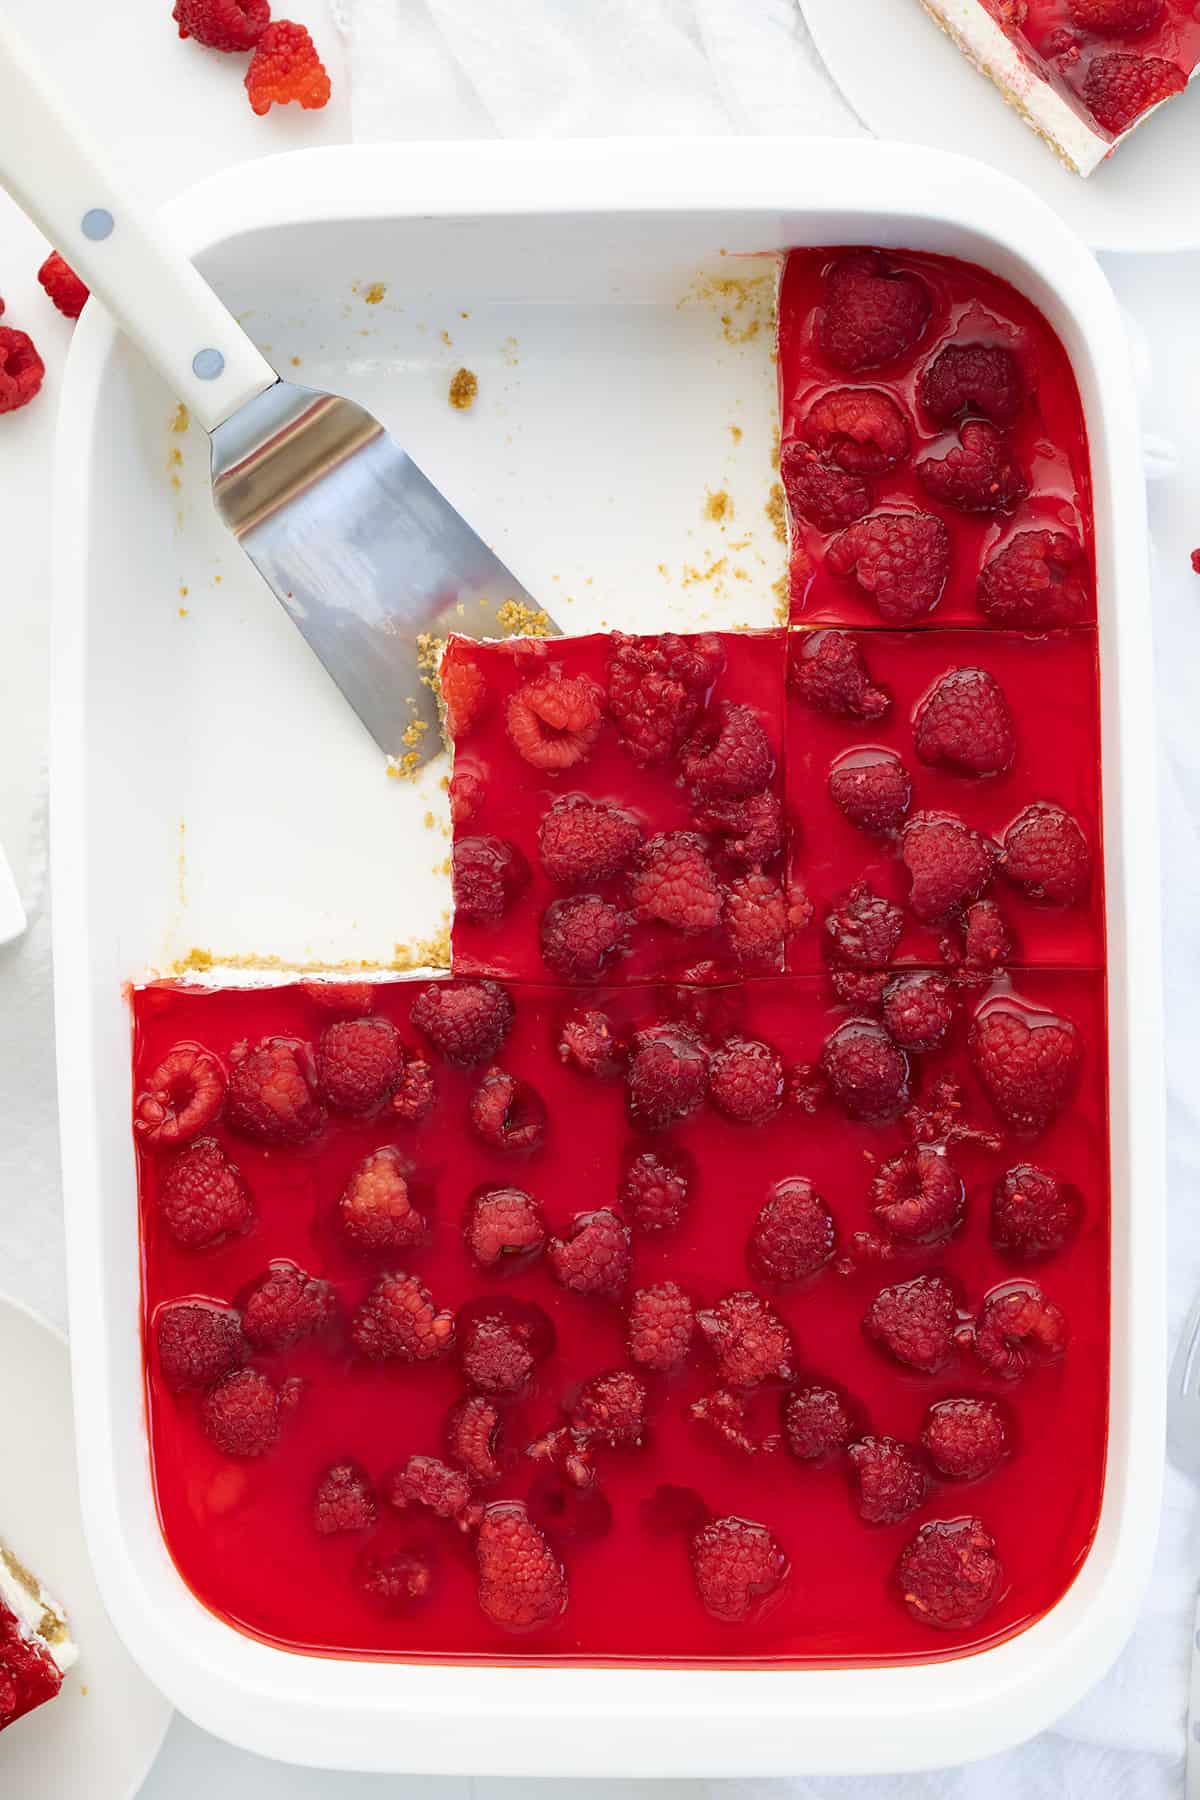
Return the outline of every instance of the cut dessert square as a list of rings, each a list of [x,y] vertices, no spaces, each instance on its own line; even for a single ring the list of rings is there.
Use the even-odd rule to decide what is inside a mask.
[[[10,1548],[0,1541],[0,1732],[59,1693],[64,1675],[77,1660],[78,1651],[71,1638],[66,1613]]]

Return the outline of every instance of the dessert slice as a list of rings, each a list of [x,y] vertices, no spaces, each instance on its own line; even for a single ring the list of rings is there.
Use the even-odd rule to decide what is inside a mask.
[[[78,1650],[71,1638],[66,1613],[8,1547],[0,1541],[0,1731],[58,1694],[64,1675],[77,1660]]]

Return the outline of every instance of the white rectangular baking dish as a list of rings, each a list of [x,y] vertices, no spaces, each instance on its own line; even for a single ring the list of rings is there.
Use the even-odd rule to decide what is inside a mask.
[[[143,1425],[134,1172],[129,1128],[128,1015],[121,984],[199,944],[226,961],[272,950],[288,961],[380,956],[437,926],[445,842],[423,817],[439,801],[436,770],[417,791],[383,779],[365,738],[208,512],[197,434],[171,433],[172,400],[97,311],[85,313],[69,360],[58,457],[54,646],[53,813],[58,1046],[77,1423],[88,1538],[108,1608],[133,1653],[178,1706],[207,1728],[265,1755],[329,1766],[416,1772],[714,1776],[913,1769],[994,1753],[1047,1725],[1105,1671],[1131,1628],[1154,1546],[1161,1469],[1163,1216],[1157,856],[1144,501],[1125,333],[1094,259],[1028,191],[970,162],[895,146],[727,140],[709,143],[494,144],[312,152],[229,172],[175,202],[170,222],[270,356],[313,382],[364,396],[568,625],[769,622],[784,555],[761,512],[770,489],[775,379],[769,344],[770,267],[734,259],[795,244],[864,241],[949,252],[987,265],[1029,293],[1066,340],[1083,391],[1095,485],[1103,686],[1113,1174],[1111,1422],[1102,1520],[1085,1566],[1054,1610],[1017,1639],[954,1662],[860,1670],[731,1671],[387,1665],[290,1655],[240,1635],[200,1607],[177,1575],[157,1530]],[[446,382],[460,361],[480,374],[480,401],[470,415],[446,407]],[[736,540],[703,517],[705,488],[733,496]]]

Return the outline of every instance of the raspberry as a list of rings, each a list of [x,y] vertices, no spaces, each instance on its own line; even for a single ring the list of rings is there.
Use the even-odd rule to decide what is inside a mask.
[[[707,1085],[708,1053],[699,1038],[686,1027],[664,1022],[635,1033],[626,1072],[626,1107],[631,1124],[652,1132],[690,1116],[701,1104]]]
[[[831,798],[850,822],[865,831],[876,834],[890,833],[902,824],[912,797],[911,778],[902,760],[892,750],[871,746],[845,751],[831,766],[828,783]]]
[[[433,1072],[428,1062],[418,1056],[406,1053],[404,1065],[399,1081],[391,1097],[389,1108],[399,1119],[412,1124],[420,1123],[433,1109],[437,1096]]]
[[[255,1350],[266,1352],[288,1349],[304,1338],[324,1330],[332,1323],[337,1311],[337,1294],[329,1282],[314,1278],[289,1260],[273,1261],[242,1296],[242,1324],[245,1337]]]
[[[939,1275],[923,1275],[905,1282],[881,1289],[870,1305],[862,1323],[867,1336],[902,1364],[925,1373],[935,1373],[951,1355],[957,1321],[957,1309],[954,1294],[947,1281]]]
[[[797,1282],[811,1276],[831,1259],[837,1242],[837,1228],[828,1206],[807,1176],[791,1176],[775,1183],[752,1228],[748,1242],[750,1265],[769,1280],[785,1283]]]
[[[1029,899],[1065,907],[1078,904],[1088,889],[1092,869],[1088,843],[1077,821],[1061,807],[1042,801],[1026,807],[1009,826],[1004,838],[1002,871],[1006,878],[1023,889]]]
[[[914,813],[902,833],[902,859],[912,881],[908,905],[918,919],[931,923],[943,922],[978,898],[991,880],[1000,851],[993,843],[950,814],[935,812]]]
[[[996,426],[1011,426],[1024,403],[1024,385],[1015,356],[1003,346],[978,344],[948,344],[924,367],[919,386],[920,403],[936,422],[947,424],[964,413],[982,414]]]
[[[607,672],[608,704],[625,749],[641,764],[662,763],[674,755],[691,727],[712,684],[721,672],[725,658],[719,639],[710,635],[687,638],[672,634],[640,638],[617,633]]]
[[[919,704],[914,721],[914,737],[917,756],[928,764],[943,763],[979,776],[1001,773],[1011,765],[1015,751],[1012,719],[1001,688],[993,676],[981,668],[957,667],[942,675]]]
[[[631,1371],[617,1368],[592,1377],[581,1389],[570,1414],[571,1429],[590,1440],[595,1440],[612,1447],[633,1447],[642,1444],[646,1427],[647,1392],[643,1381]]]
[[[454,1341],[454,1316],[449,1311],[437,1311],[430,1293],[417,1277],[397,1272],[382,1275],[352,1317],[350,1335],[357,1350],[371,1361],[396,1360],[421,1363],[447,1354]]]
[[[626,1340],[629,1359],[640,1367],[663,1373],[678,1371],[686,1359],[694,1330],[694,1312],[691,1300],[675,1282],[668,1281],[635,1291],[630,1302]]]
[[[525,1506],[517,1500],[495,1501],[485,1509],[476,1542],[479,1577],[479,1602],[484,1613],[494,1623],[515,1633],[549,1625],[565,1611],[568,1595],[566,1572],[540,1528],[531,1520]]]
[[[292,1038],[268,1037],[252,1050],[244,1045],[232,1052],[226,1107],[226,1123],[231,1131],[267,1146],[296,1145],[314,1135],[324,1123],[324,1112],[313,1094],[311,1083],[312,1058],[308,1046]]]
[[[790,661],[788,679],[790,688],[803,703],[817,710],[834,716],[873,720],[880,718],[888,709],[890,698],[884,690],[872,685],[858,641],[843,631],[822,630],[802,635],[799,652]]]
[[[338,1223],[345,1240],[354,1251],[369,1255],[387,1254],[418,1245],[426,1235],[426,1222],[414,1205],[407,1177],[410,1164],[395,1146],[384,1146],[368,1154],[353,1171],[338,1203]]]
[[[866,882],[860,882],[832,906],[824,921],[827,954],[832,961],[862,969],[882,969],[890,964],[900,941],[904,924],[901,909],[872,890]]]
[[[843,388],[827,391],[812,404],[803,423],[803,436],[828,460],[854,475],[876,475],[886,472],[909,453],[909,428],[903,413],[888,394],[873,388]]]
[[[528,1445],[524,1454],[532,1460],[552,1466],[552,1480],[576,1492],[595,1488],[597,1476],[593,1450],[586,1438],[567,1425],[558,1425]]]
[[[784,1442],[791,1455],[802,1461],[821,1460],[846,1447],[858,1430],[855,1410],[839,1390],[825,1385],[812,1385],[789,1392],[784,1398],[783,1411]]]
[[[174,1148],[194,1137],[215,1119],[225,1098],[226,1080],[222,1066],[212,1054],[195,1044],[183,1043],[174,1046],[148,1077],[135,1102],[134,1131],[142,1145],[155,1149]]]
[[[889,1436],[869,1436],[847,1446],[847,1454],[858,1490],[858,1510],[865,1522],[876,1524],[896,1524],[919,1507],[926,1497],[928,1482],[925,1469],[911,1447]]]
[[[825,563],[833,574],[853,577],[858,587],[874,599],[880,618],[889,625],[904,626],[931,613],[941,598],[950,569],[950,537],[942,521],[924,512],[902,513],[881,511],[850,525],[829,546]]]
[[[932,498],[969,513],[988,513],[1011,510],[1028,492],[1028,483],[1001,431],[987,421],[969,420],[959,428],[957,443],[953,441],[943,457],[927,454],[916,463],[917,477]]]
[[[748,1288],[729,1293],[712,1308],[696,1313],[696,1322],[716,1362],[722,1382],[734,1387],[751,1387],[767,1380],[791,1381],[794,1346],[789,1328],[764,1299]]]
[[[628,917],[619,907],[595,894],[580,894],[552,902],[543,915],[541,926],[541,953],[546,964],[565,981],[595,980],[604,969],[626,946]]]
[[[507,992],[493,981],[453,981],[430,983],[414,1000],[410,1014],[412,1022],[453,1067],[468,1068],[493,1057],[511,1029],[515,1012]]]
[[[718,837],[720,850],[732,863],[749,868],[769,863],[779,855],[783,847],[783,818],[780,800],[774,792],[765,791],[735,800],[720,800],[707,803],[697,814],[696,823],[702,830]]]
[[[894,1045],[880,1026],[871,1021],[851,1019],[838,1026],[826,1040],[821,1053],[820,1068],[835,1103],[852,1119],[875,1122],[892,1118],[909,1103],[909,1062],[904,1052]]]
[[[891,1235],[910,1241],[929,1243],[947,1236],[961,1221],[966,1200],[962,1180],[939,1149],[915,1145],[882,1165],[874,1176],[871,1188],[872,1213]]]
[[[1138,32],[1147,29],[1158,21],[1164,11],[1164,0],[1068,0],[1068,9],[1074,24],[1082,29],[1102,34],[1121,34]]]
[[[446,1443],[448,1454],[475,1481],[486,1484],[499,1480],[503,1471],[498,1455],[501,1423],[500,1413],[495,1403],[483,1394],[468,1394],[452,1408],[447,1420]]]
[[[228,1236],[244,1234],[254,1222],[256,1212],[239,1171],[227,1158],[215,1139],[199,1139],[174,1157],[161,1183],[158,1206],[169,1234],[182,1248],[197,1249],[213,1245]]]
[[[990,1211],[990,1231],[993,1244],[1013,1257],[1030,1260],[1050,1256],[1063,1248],[1078,1228],[1084,1206],[1078,1189],[1051,1173],[1024,1162],[1009,1168],[994,1186]]]
[[[1008,1430],[1003,1409],[993,1400],[974,1398],[950,1398],[935,1403],[928,1409],[921,1433],[921,1442],[939,1474],[949,1479],[972,1480],[981,1478],[997,1467],[1008,1451]]]
[[[965,1092],[961,1084],[952,1077],[940,1076],[931,1083],[924,1105],[913,1105],[904,1116],[904,1126],[913,1143],[946,1146],[957,1143],[973,1143],[986,1150],[997,1151],[1003,1142],[998,1135],[980,1129],[969,1123],[965,1115]]]
[[[546,1228],[540,1208],[529,1194],[515,1187],[499,1187],[478,1191],[471,1199],[465,1233],[468,1249],[476,1265],[491,1270],[503,1262],[509,1267],[522,1266],[539,1253],[545,1244]]]
[[[456,827],[470,823],[477,816],[486,799],[486,786],[480,777],[472,771],[463,768],[455,773],[448,784],[448,797],[452,824]]]
[[[581,795],[568,795],[557,800],[541,820],[538,831],[539,854],[548,879],[566,887],[578,887],[609,879],[622,871],[641,842],[641,830],[633,815],[608,802],[591,800]]]
[[[512,845],[492,836],[461,837],[454,845],[452,855],[452,891],[456,915],[474,923],[496,923],[502,918],[529,880],[529,869],[523,854]]]
[[[462,1312],[458,1322],[461,1361],[464,1377],[470,1389],[490,1395],[513,1395],[525,1392],[539,1363],[552,1349],[555,1335],[543,1310],[532,1303],[485,1300]]]
[[[974,1334],[974,1351],[985,1371],[1012,1381],[1027,1374],[1035,1359],[1059,1357],[1065,1350],[1069,1333],[1063,1311],[1033,1283],[1015,1283],[995,1291],[986,1298],[977,1317]]]
[[[205,1394],[200,1404],[200,1423],[206,1435],[224,1455],[241,1458],[256,1458],[272,1447],[278,1436],[279,1394],[270,1381],[255,1369],[236,1369],[220,1378]]]
[[[1077,541],[1065,533],[1040,530],[1018,532],[987,561],[977,578],[977,608],[994,624],[1019,629],[1044,629],[1076,623],[1087,611],[1089,580],[1087,561]]]
[[[506,709],[507,732],[520,757],[538,769],[557,771],[572,767],[586,759],[593,749],[601,727],[601,697],[598,689],[587,677],[566,677],[552,672],[526,683],[509,697]]]
[[[775,769],[775,757],[757,711],[751,706],[724,702],[705,717],[683,747],[680,758],[683,779],[701,803],[740,800],[760,791],[769,781]]]
[[[226,52],[250,51],[255,47],[270,19],[269,0],[176,0],[172,15],[178,25],[180,39],[192,38],[207,47]]]
[[[690,1418],[706,1425],[729,1447],[745,1455],[753,1455],[768,1445],[762,1445],[751,1435],[749,1413],[744,1395],[726,1388],[720,1388],[692,1402],[688,1410]]]
[[[274,20],[261,31],[244,83],[252,110],[259,116],[265,115],[272,105],[298,102],[304,110],[324,108],[330,97],[332,84],[305,26],[286,20]]]
[[[481,716],[487,697],[486,681],[483,672],[475,661],[465,653],[460,643],[453,642],[442,661],[439,676],[440,691],[445,710],[447,733],[455,745],[464,738]]]
[[[58,252],[52,252],[38,270],[37,277],[47,295],[58,310],[65,316],[72,319],[78,318],[89,296],[89,290]]]
[[[881,1006],[884,993],[891,979],[890,971],[861,971],[834,967],[829,970],[830,983],[837,1000],[857,1013],[873,1012]]]
[[[769,1597],[779,1589],[789,1572],[788,1558],[766,1526],[733,1515],[710,1520],[692,1535],[689,1548],[693,1578],[703,1606],[717,1619],[740,1623],[752,1616]]]
[[[1082,1051],[1074,1024],[1007,996],[999,996],[984,1001],[977,1011],[968,1036],[968,1049],[976,1072],[996,1112],[1011,1126],[1033,1133],[1044,1128],[1074,1091]]]
[[[356,1117],[372,1115],[389,1100],[401,1076],[404,1064],[404,1048],[395,1026],[386,1018],[370,1016],[364,1018],[336,1021],[325,1029],[318,1042],[316,1056],[317,1090],[333,1110]]]
[[[1006,33],[1012,34],[1021,30],[1025,24],[1028,14],[1028,0],[983,0],[983,4]]]
[[[360,1016],[373,1012],[377,990],[376,984],[367,981],[359,982],[334,981],[322,979],[300,983],[301,991],[323,1013]]]
[[[977,1517],[924,1523],[899,1555],[894,1576],[902,1599],[910,1614],[919,1621],[942,1630],[964,1629],[978,1623],[999,1597],[1003,1586],[1003,1576],[994,1541]]]
[[[323,1474],[318,1483],[313,1504],[313,1525],[319,1535],[329,1535],[368,1529],[376,1523],[378,1509],[373,1487],[365,1471],[357,1464],[348,1462],[331,1466]]]
[[[808,522],[823,532],[832,532],[851,524],[869,511],[872,503],[871,491],[863,477],[833,466],[808,445],[798,441],[790,441],[783,446],[780,459],[780,475],[791,514]]]
[[[626,1286],[631,1260],[630,1229],[610,1208],[576,1214],[565,1239],[553,1238],[548,1246],[548,1257],[553,1274],[562,1285],[575,1293],[617,1298]]]
[[[818,317],[817,336],[821,350],[836,367],[853,371],[887,364],[911,349],[924,332],[931,311],[931,297],[924,283],[912,273],[891,270],[877,250],[863,249],[847,252],[825,273],[823,307]]]
[[[0,325],[0,414],[17,410],[31,402],[42,386],[45,370],[43,361],[26,332]]]
[[[797,916],[794,888],[791,908],[782,886],[770,876],[756,871],[733,878],[726,888],[723,911],[724,928],[731,951],[739,963],[781,968],[786,937],[791,929],[800,929],[807,921],[807,916]]]
[[[1090,63],[1083,89],[1083,99],[1098,124],[1115,137],[1124,132],[1147,109],[1183,91],[1187,84],[1186,76],[1177,65],[1164,59],[1121,52],[1112,52],[1096,58]]]
[[[470,1125],[478,1139],[490,1148],[501,1151],[524,1151],[536,1149],[542,1141],[545,1127],[545,1108],[542,1099],[528,1083],[518,1080],[501,1068],[494,1066],[487,1070],[470,1099],[468,1115]]]
[[[709,1065],[708,1098],[718,1113],[733,1122],[752,1125],[764,1123],[778,1111],[783,1102],[785,1082],[783,1062],[777,1052],[762,1041],[733,1036],[711,1055]]]
[[[922,972],[899,977],[889,986],[883,1001],[883,1024],[889,1035],[901,1049],[912,1052],[928,1051],[941,1044],[954,1019],[954,991],[949,981],[936,973]]]
[[[941,946],[943,956],[949,963],[961,965],[960,980],[975,975],[986,977],[995,973],[1011,954],[1011,945],[1005,923],[994,901],[981,899],[969,906],[962,918],[963,938],[961,947],[950,939],[943,940]]]
[[[428,1598],[432,1585],[432,1570],[427,1557],[415,1551],[401,1550],[383,1558],[372,1557],[365,1559],[358,1572],[357,1583],[360,1592],[372,1603],[387,1613],[407,1613]]]
[[[557,1048],[560,1061],[580,1072],[601,1079],[612,1078],[620,1073],[624,1063],[624,1046],[616,1034],[612,1022],[606,1014],[596,1009],[575,1010],[565,1018],[560,1029]]]
[[[206,1387],[246,1361],[247,1347],[239,1314],[234,1308],[214,1302],[198,1300],[175,1300],[161,1304],[154,1313],[154,1328],[160,1367],[166,1385],[175,1391]]]
[[[628,1164],[622,1179],[620,1197],[622,1205],[637,1230],[650,1233],[677,1228],[686,1213],[693,1177],[690,1161],[680,1154],[668,1159],[646,1150],[638,1155]]]
[[[437,1458],[427,1455],[411,1455],[403,1467],[392,1472],[387,1481],[385,1490],[388,1504],[399,1512],[414,1507],[424,1507],[436,1517],[455,1520],[465,1529],[472,1520],[472,1490],[470,1476],[462,1470],[451,1468]]]
[[[630,897],[637,916],[643,920],[660,922],[687,935],[697,934],[716,927],[722,906],[720,888],[702,838],[693,832],[677,831],[657,834],[642,847],[629,885]]]

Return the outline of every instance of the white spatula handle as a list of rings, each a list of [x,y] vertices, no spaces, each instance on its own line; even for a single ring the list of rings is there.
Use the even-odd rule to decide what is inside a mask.
[[[187,258],[174,244],[153,213],[134,204],[113,178],[102,155],[0,11],[0,181],[160,372],[205,428],[211,430],[276,380],[276,374]]]

